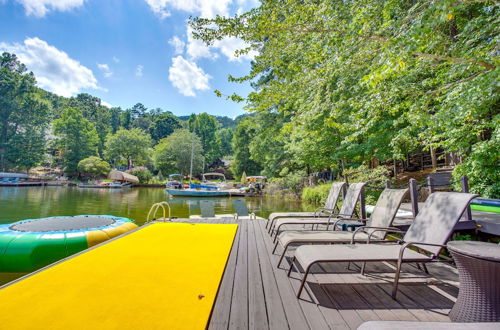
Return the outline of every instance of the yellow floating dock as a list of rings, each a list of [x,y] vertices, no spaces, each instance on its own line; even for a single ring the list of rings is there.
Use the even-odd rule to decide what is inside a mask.
[[[228,224],[155,223],[125,236],[102,245],[36,273],[0,290],[0,328],[7,329],[204,329],[207,325],[238,225]]]

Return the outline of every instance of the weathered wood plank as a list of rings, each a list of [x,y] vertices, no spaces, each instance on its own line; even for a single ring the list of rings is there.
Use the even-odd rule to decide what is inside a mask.
[[[258,222],[254,220],[252,223],[253,227],[254,225],[256,249],[260,264],[262,280],[268,318],[269,328],[278,330],[287,329],[289,328],[288,323],[280,294],[274,275],[273,269],[267,254],[266,248],[262,239],[261,227]]]
[[[263,282],[261,274],[261,262],[258,255],[256,243],[256,237],[257,235],[253,221],[245,220],[241,220],[247,223],[248,233],[248,283],[249,309],[248,313],[249,317],[249,329],[269,329],[268,317],[266,309],[266,302],[264,294]]]
[[[273,259],[271,253],[272,249],[271,240],[264,228],[265,224],[262,220],[257,220],[260,228],[261,228],[261,241],[264,246],[264,249],[267,255],[272,273],[273,274],[283,302],[283,305],[290,329],[306,329],[310,328],[306,317],[297,298],[291,288],[290,283],[284,271],[276,268],[276,263]]]
[[[248,305],[248,225],[246,221],[239,222],[240,235],[239,244],[239,252],[237,257],[234,283],[233,288],[233,294],[231,302],[231,307],[229,323],[229,328],[232,329],[236,328],[243,329],[248,328],[249,315],[248,314],[249,310]]]
[[[228,329],[231,304],[236,268],[236,262],[239,251],[239,245],[240,229],[239,227],[233,244],[233,247],[230,255],[219,291],[209,325],[209,329],[219,330]]]

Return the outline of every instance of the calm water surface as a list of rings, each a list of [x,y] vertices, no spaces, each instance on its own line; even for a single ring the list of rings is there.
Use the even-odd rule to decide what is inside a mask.
[[[172,216],[180,218],[186,218],[190,215],[200,214],[199,202],[200,198],[168,198],[167,194],[163,188],[136,188],[114,189],[99,189],[71,187],[0,187],[0,223],[9,223],[24,219],[54,216],[88,214],[106,214],[130,218],[140,225],[144,223],[151,205],[157,202],[168,201],[172,210]],[[289,201],[274,197],[265,196],[244,198],[249,209],[258,216],[267,217],[272,211],[291,211],[314,210],[314,206],[294,201]],[[236,198],[240,199],[244,197],[235,197],[231,198],[209,198],[215,202],[215,210],[217,214],[234,213],[232,200]]]

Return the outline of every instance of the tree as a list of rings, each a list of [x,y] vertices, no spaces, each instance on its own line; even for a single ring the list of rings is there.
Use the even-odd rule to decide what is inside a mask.
[[[101,99],[86,93],[81,93],[69,100],[69,106],[81,109],[83,116],[92,123],[94,124],[99,138],[98,149],[99,155],[103,157],[104,145],[107,135],[112,131],[111,122],[111,116],[112,114],[109,109],[101,104]]]
[[[111,170],[110,164],[98,157],[94,156],[90,156],[90,157],[83,159],[79,162],[77,167],[78,171],[87,175],[93,178],[101,176],[106,176]]]
[[[237,56],[254,50],[258,52],[247,75],[242,77],[229,76],[232,82],[250,81],[255,89],[247,98],[247,110],[262,113],[279,113],[290,118],[290,122],[282,127],[279,138],[284,148],[296,162],[316,169],[327,168],[343,159],[355,167],[376,158],[382,160],[401,159],[411,152],[440,148],[447,152],[453,152],[463,157],[467,166],[457,167],[456,171],[471,170],[473,165],[481,163],[479,150],[489,146],[500,119],[498,104],[500,100],[497,84],[499,74],[497,44],[492,36],[498,35],[498,14],[500,3],[491,1],[389,1],[300,1],[283,3],[279,1],[263,1],[259,7],[231,18],[217,17],[213,19],[192,18],[193,36],[209,44],[226,37],[237,37],[245,41],[249,47],[236,51]],[[471,182],[484,192],[493,191],[487,168],[479,168],[473,175],[482,179]],[[252,149],[257,150],[256,143],[252,142]]]
[[[233,138],[232,145],[234,152],[234,159],[231,165],[231,169],[235,177],[240,177],[244,170],[247,175],[260,175],[261,167],[260,165],[252,159],[249,147],[249,143],[255,135],[256,131],[252,118],[246,118],[239,122],[239,123],[235,130]]]
[[[154,141],[158,142],[160,140],[170,135],[177,129],[181,128],[182,126],[179,119],[170,112],[163,112],[155,115],[149,128],[149,132]]]
[[[149,150],[152,143],[150,135],[137,128],[130,129],[132,130],[120,129],[114,134],[108,136],[105,146],[106,154],[105,152],[107,158],[116,162],[125,162],[130,170],[133,164],[140,165],[145,164],[148,158]]]
[[[223,128],[216,131],[216,139],[218,146],[219,144],[220,155],[221,157],[230,155],[233,153],[232,144],[233,133],[233,129],[229,128]]]
[[[159,144],[155,146],[153,156],[155,168],[163,173],[180,173],[184,175],[189,175],[191,166],[191,155],[193,155],[193,175],[197,175],[202,172],[203,154],[203,150],[200,138],[195,134],[186,129],[178,129],[166,138],[162,139]]]
[[[56,143],[62,154],[63,162],[65,166],[64,171],[69,174],[75,174],[78,170],[78,163],[83,159],[97,154],[97,147],[99,143],[99,138],[95,126],[89,121],[85,119],[80,109],[70,107],[64,110],[60,118],[53,122],[53,130],[58,139]]]
[[[192,114],[189,119],[188,123],[190,131],[195,133],[200,137],[202,144],[204,152],[204,156],[208,165],[209,165],[219,157],[221,156],[219,146],[216,139],[216,132],[219,126],[220,125],[215,117],[210,115],[206,113],[201,114],[197,115]]]
[[[45,133],[50,119],[49,102],[42,100],[35,85],[35,79],[33,74],[27,71],[26,67],[17,59],[16,55],[4,52],[0,57],[0,165],[4,172],[7,168],[18,167],[27,171],[41,162],[45,151]]]

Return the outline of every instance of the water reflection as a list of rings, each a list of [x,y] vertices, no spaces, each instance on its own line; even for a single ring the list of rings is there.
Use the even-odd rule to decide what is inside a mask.
[[[172,216],[184,218],[194,214],[200,214],[199,198],[180,197],[169,198],[163,188],[100,189],[69,187],[0,187],[0,223],[8,223],[24,219],[64,215],[91,214],[107,214],[131,218],[139,224],[143,223],[149,209],[154,202],[168,201],[172,210]],[[235,213],[232,202],[234,198],[245,199],[248,209],[260,216],[267,217],[272,211],[294,211],[311,210],[316,207],[295,201],[290,201],[279,198],[266,196],[249,198],[239,197],[229,198],[225,197],[217,198],[211,198],[215,203],[215,212],[219,214]]]

